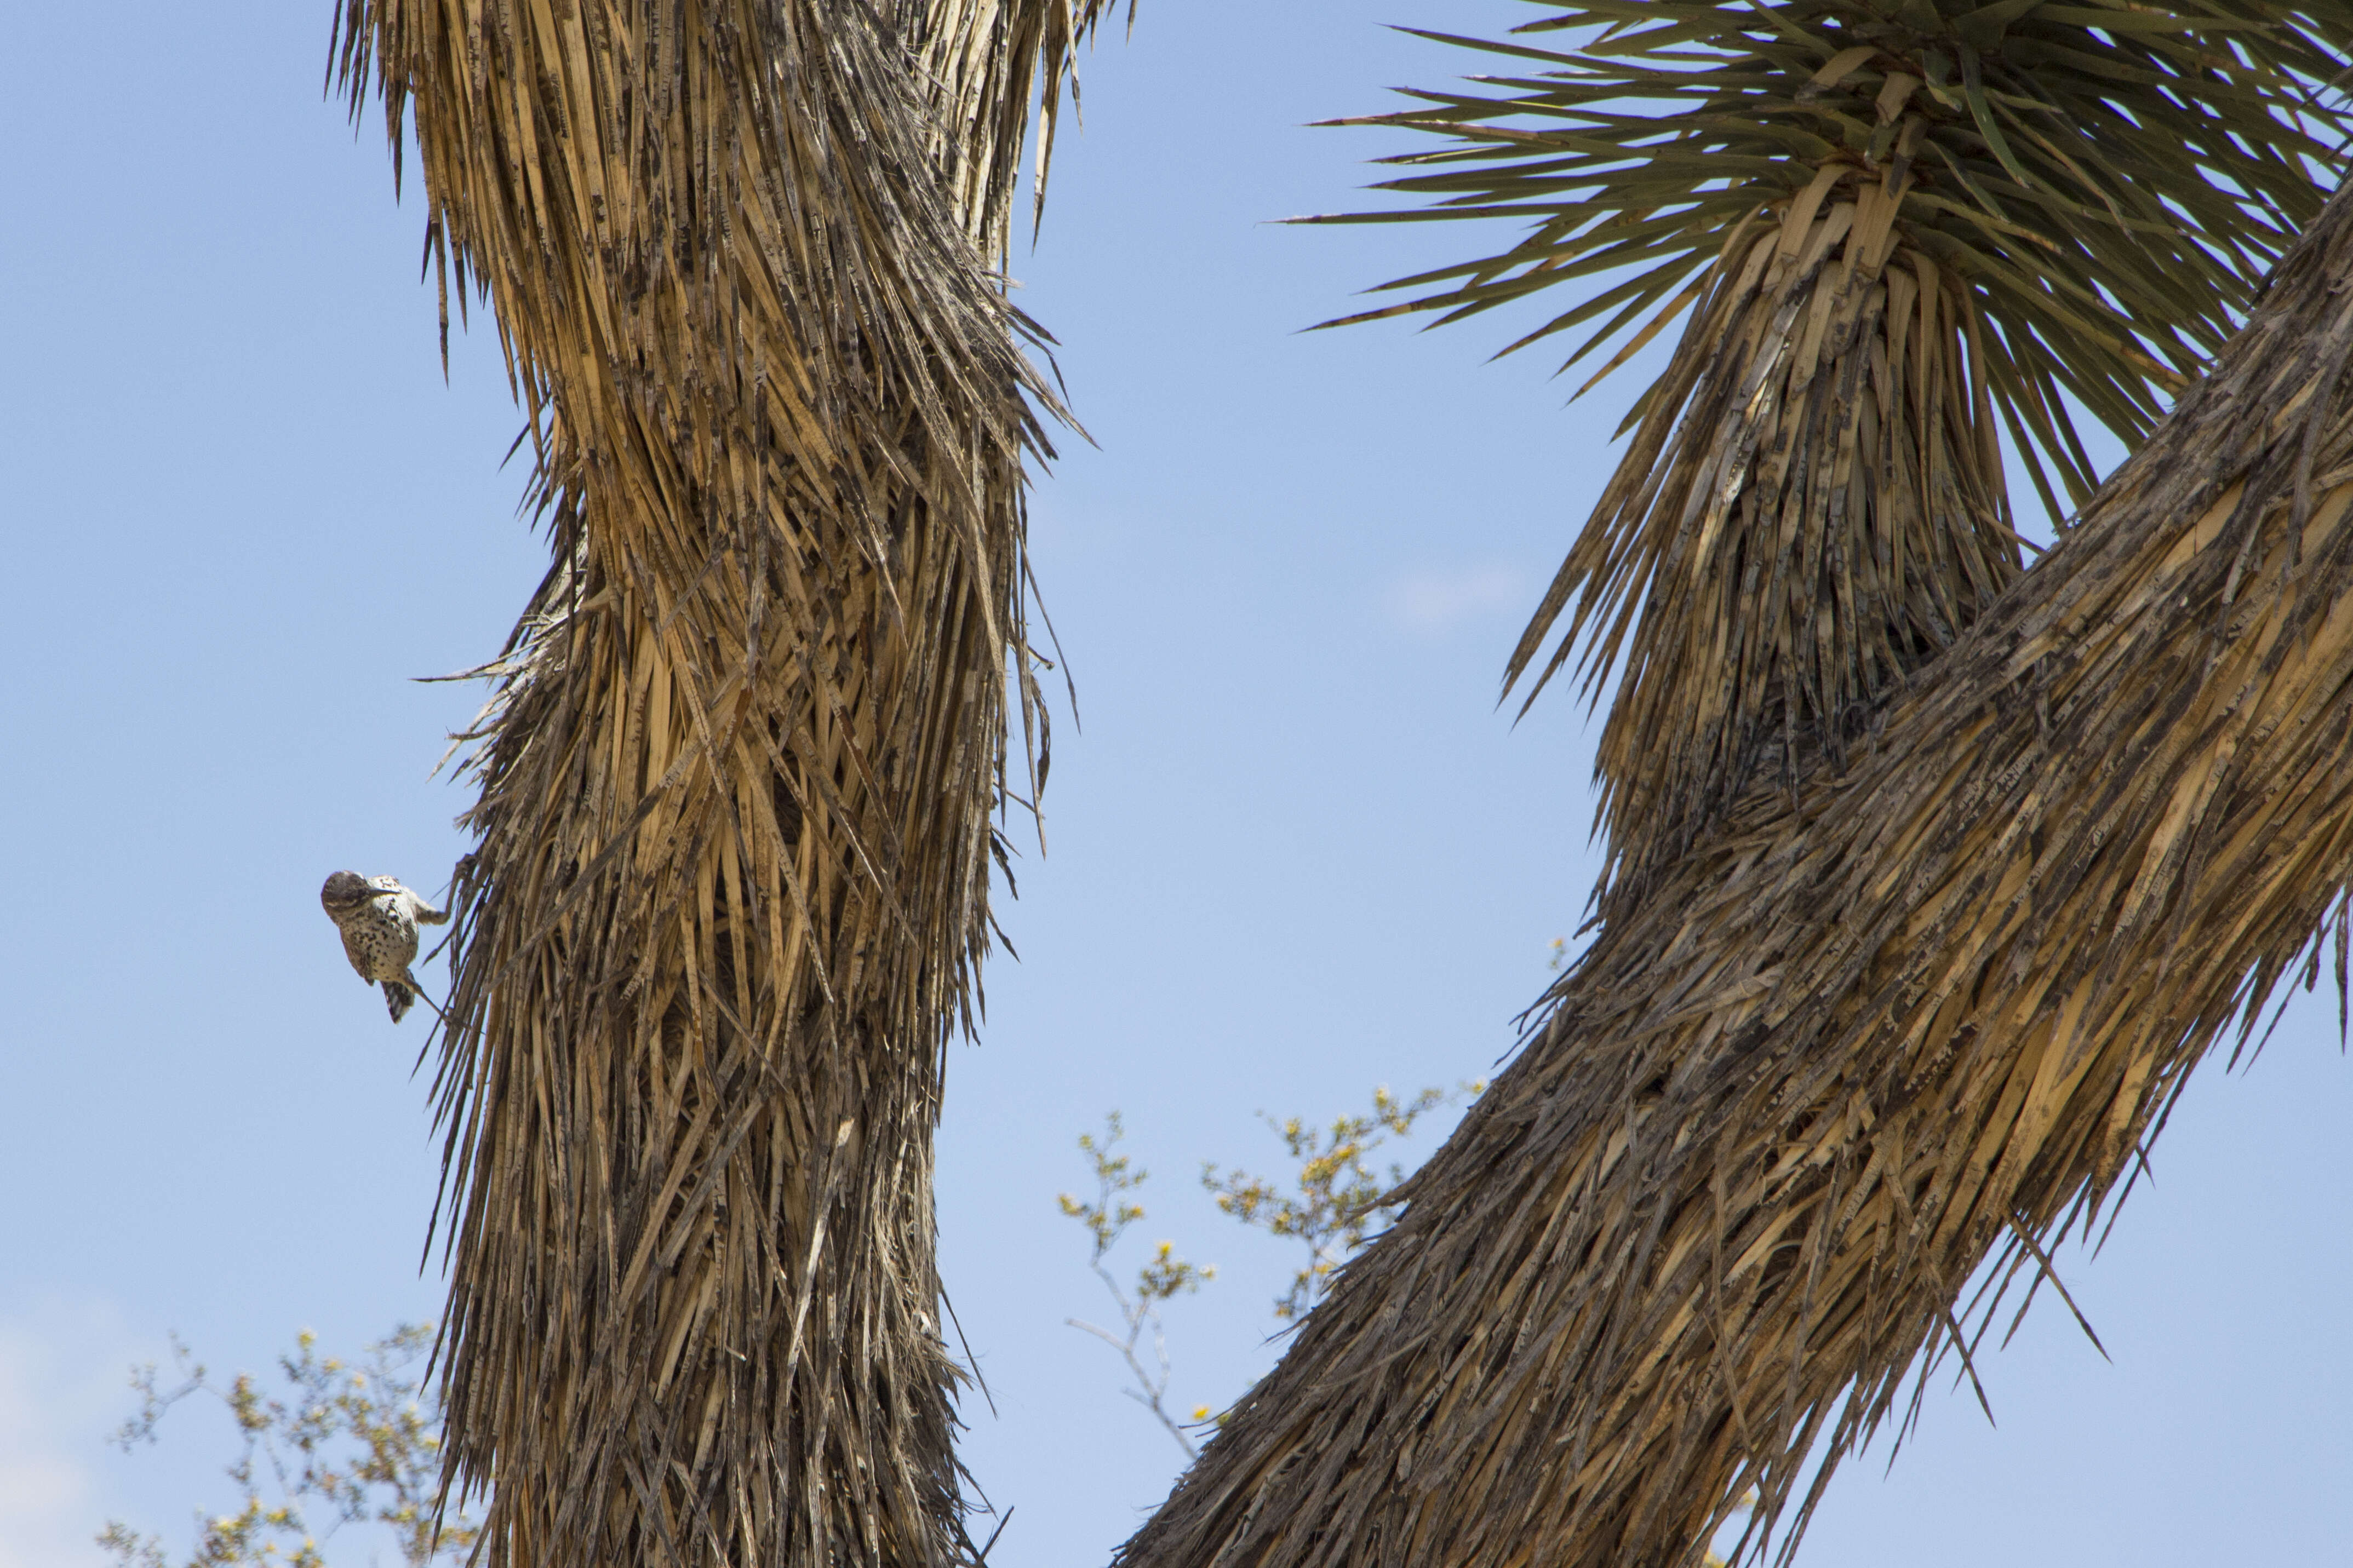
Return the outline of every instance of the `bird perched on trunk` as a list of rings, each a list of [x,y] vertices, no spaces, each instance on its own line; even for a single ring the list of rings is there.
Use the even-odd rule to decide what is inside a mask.
[[[410,970],[418,948],[418,924],[441,924],[448,919],[448,911],[436,908],[390,875],[367,879],[343,869],[329,876],[320,892],[322,907],[340,930],[347,957],[364,981],[383,986],[392,1019],[397,1024],[422,990]],[[437,1014],[441,1010],[427,998]]]

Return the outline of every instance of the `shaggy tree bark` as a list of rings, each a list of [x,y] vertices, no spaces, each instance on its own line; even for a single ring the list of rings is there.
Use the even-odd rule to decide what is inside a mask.
[[[1826,1438],[1832,1462],[1895,1411],[1905,1368],[1974,1344],[2000,1299],[1962,1306],[1957,1292],[1990,1258],[1997,1285],[2046,1277],[2049,1246],[2129,1192],[2128,1174],[2197,1061],[2236,1023],[2242,1042],[2283,976],[2316,980],[2332,902],[2339,992],[2346,974],[2345,884],[2353,861],[2353,199],[2339,195],[2277,272],[2251,321],[2052,552],[1882,708],[1846,766],[1753,788],[1557,985],[1522,1053],[1406,1192],[1404,1219],[1355,1264],[1120,1559],[1123,1568],[1635,1568],[1691,1563],[1752,1486],[1761,1531],[1802,1523],[1831,1468],[1800,1500],[1792,1490],[1808,1447]]]
[[[555,563],[511,641],[474,756],[477,847],[457,878],[458,967],[439,1082],[451,1217],[445,1373],[448,1479],[487,1489],[486,1562],[531,1568],[712,1563],[920,1568],[966,1559],[934,1250],[931,1146],[945,1040],[965,1015],[987,941],[991,811],[1004,779],[1008,684],[1035,707],[1023,620],[1022,452],[1043,446],[1029,408],[1050,402],[1021,356],[997,278],[1031,88],[1053,94],[1095,0],[818,5],[813,0],[344,0],[341,68],[353,98],[381,90],[396,149],[412,110],[430,211],[429,253],[489,296],[535,446]]]
[[[2348,125],[2346,104],[2320,86],[2341,77],[2353,16],[2286,0],[2207,0],[2171,11],[2110,0],[2079,5],[1978,5],[1973,0],[1547,0],[1541,16],[1494,40],[1436,35],[1498,69],[1409,96],[1412,107],[1361,121],[1431,137],[1385,185],[1426,205],[1322,221],[1514,220],[1514,244],[1386,285],[1417,296],[1354,319],[1438,311],[1443,321],[1567,300],[1505,351],[1580,337],[1568,364],[1618,344],[1588,389],[1680,320],[1673,353],[1627,416],[1621,459],[1507,663],[1504,683],[1538,689],[1572,661],[1588,696],[1617,679],[1595,755],[1606,861],[1599,910],[1616,919],[1761,776],[1793,784],[1814,750],[1842,768],[1852,731],[1912,673],[1943,653],[2020,572],[2000,433],[2055,518],[2097,488],[2071,407],[2136,445],[2242,321],[2259,282],[2320,211]]]

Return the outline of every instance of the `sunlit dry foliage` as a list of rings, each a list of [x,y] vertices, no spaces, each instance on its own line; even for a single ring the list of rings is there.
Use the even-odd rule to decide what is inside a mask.
[[[1605,910],[1625,906],[1760,773],[1792,786],[1813,751],[1840,760],[1875,701],[1955,639],[2021,569],[1999,434],[2003,427],[2054,517],[2089,496],[2096,479],[2070,419],[2069,397],[2130,442],[2226,337],[2264,270],[2317,211],[2345,128],[2341,103],[2321,89],[2344,65],[2353,14],[2291,0],[1978,5],[1976,0],[1536,0],[1546,15],[1503,42],[1436,36],[1499,61],[1504,71],[1366,121],[1442,136],[1445,146],[1393,159],[1417,172],[1388,183],[1427,206],[1325,221],[1520,220],[1525,236],[1504,251],[1390,283],[1414,299],[1352,320],[1427,310],[1454,321],[1566,285],[1598,284],[1511,346],[1584,331],[1569,363],[1619,342],[1588,387],[1681,318],[1672,357],[1626,419],[1634,437],[1508,664],[1507,687],[1534,668],[1537,689],[1579,649],[1589,694],[1623,671],[1597,756],[1611,864]]]
[[[441,0],[344,0],[338,61],[354,106],[379,93],[394,141],[413,123],[445,300],[487,294],[529,426],[554,564],[508,645],[472,754],[477,846],[456,878],[456,974],[438,1084],[451,1215],[446,1384],[450,1474],[461,1491],[490,1489],[483,1547],[491,1568],[710,1563],[932,1565],[965,1557],[934,1253],[931,1142],[946,1040],[971,1015],[987,931],[993,806],[1042,783],[1048,756],[1024,616],[1023,461],[1048,405],[998,278],[1030,101],[1052,108],[1097,0],[825,5],[811,0],[584,0],[482,6]],[[1018,694],[1031,776],[1006,778],[1008,688]]]
[[[1796,796],[1762,781],[1557,983],[1522,1053],[1405,1192],[1404,1217],[1343,1273],[1282,1364],[1250,1394],[1120,1562],[1127,1568],[1493,1568],[1533,1563],[1594,1568],[1694,1563],[1753,1486],[1758,1539],[1800,1525],[1841,1454],[1902,1411],[1905,1369],[1973,1352],[2012,1282],[2044,1282],[2054,1245],[2114,1208],[2192,1067],[2232,1031],[2243,1046],[2284,978],[2316,982],[2329,946],[2343,994],[2353,828],[2353,197],[2338,196],[2282,267],[2250,322],[2056,546],[1857,736],[1847,771],[1818,763]],[[1987,1263],[1996,1299],[1963,1304],[1956,1294]],[[1829,1458],[1809,1493],[1793,1489],[1816,1439]]]

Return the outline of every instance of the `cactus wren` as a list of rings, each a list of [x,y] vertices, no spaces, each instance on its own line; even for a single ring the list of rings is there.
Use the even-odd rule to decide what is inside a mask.
[[[389,875],[365,879],[345,869],[328,877],[320,893],[322,907],[340,930],[347,957],[364,982],[382,984],[392,1019],[397,1024],[422,990],[410,970],[418,948],[418,923],[443,924],[449,917]]]

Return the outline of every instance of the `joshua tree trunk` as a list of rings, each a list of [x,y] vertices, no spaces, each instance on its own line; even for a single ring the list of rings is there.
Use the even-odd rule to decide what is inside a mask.
[[[554,563],[510,643],[471,763],[482,788],[457,889],[459,966],[438,1092],[448,1142],[448,1475],[461,1489],[488,1488],[487,1561],[531,1568],[706,1563],[921,1568],[969,1558],[950,1439],[954,1371],[940,1340],[931,1176],[942,1056],[986,951],[992,808],[1003,780],[1008,684],[1035,706],[1022,616],[1021,462],[1046,396],[1024,363],[997,278],[1031,88],[1050,114],[1069,52],[1096,5],[643,0],[346,0],[340,58],[353,99],[380,89],[394,135],[412,111],[445,292],[487,294],[530,425]]]
[[[1388,285],[1436,289],[1359,319],[1440,309],[1462,318],[1603,272],[1609,283],[1511,346],[1589,329],[1571,364],[1640,321],[1580,395],[1688,310],[1670,363],[1625,420],[1634,437],[1506,668],[1506,687],[1535,670],[1536,689],[1576,655],[1592,693],[1622,664],[1596,765],[1610,861],[1599,909],[1620,916],[1761,775],[1792,788],[1818,752],[1835,763],[1888,694],[1951,644],[2021,570],[2001,454],[2001,428],[2055,519],[2097,482],[2070,421],[2073,402],[2134,442],[2243,317],[2255,280],[2316,213],[2342,108],[2316,88],[2339,69],[2353,26],[2341,12],[2275,0],[2199,0],[2176,16],[2141,5],[1974,5],[1970,0],[1565,0],[1508,42],[1451,38],[1509,67],[1367,121],[1440,135],[1447,145],[1390,160],[1419,171],[1388,184],[1431,205],[1319,221],[1518,216],[1530,231],[1507,251]]]
[[[1592,0],[1529,26],[1571,42],[1449,40],[1512,59],[1514,75],[1475,79],[1379,121],[1449,138],[1393,184],[1435,206],[1334,221],[1523,215],[1531,232],[1509,251],[1394,284],[1440,289],[1392,310],[1474,313],[1599,271],[1614,281],[1520,341],[1608,318],[1573,359],[1648,314],[1608,371],[1689,309],[1673,357],[1626,420],[1637,436],[1511,662],[1516,679],[1566,616],[1547,676],[1581,647],[1593,689],[1625,658],[1599,762],[1610,858],[1596,943],[1548,998],[1517,1059],[1404,1194],[1404,1220],[1356,1264],[1121,1559],[1124,1568],[1663,1567],[1691,1562],[1751,1488],[1758,1545],[1811,1509],[1790,1489],[1810,1447],[1827,1438],[1830,1465],[1892,1413],[1905,1367],[1972,1344],[2021,1268],[2046,1278],[2048,1243],[2112,1203],[2191,1067],[2234,1018],[2245,1025],[2316,931],[2353,864],[2353,613],[2340,608],[2353,556],[2353,421],[2338,384],[2353,330],[2335,292],[2353,284],[2353,220],[2341,202],[2320,221],[2218,367],[2097,497],[2064,398],[2136,438],[2253,300],[2254,280],[2323,200],[2312,176],[2345,112],[2314,89],[2342,68],[2347,18],[2278,2],[1977,6],[1965,0]],[[2019,575],[1996,442],[1998,412],[2055,514],[2054,468],[2083,520],[2032,572]],[[1993,1301],[1956,1296],[1991,1258]]]
[[[1841,768],[1818,756],[1794,792],[1760,779],[1631,910],[1612,917],[1513,1064],[1406,1192],[1403,1221],[1355,1264],[1120,1559],[1124,1568],[1484,1568],[1538,1563],[1588,1568],[1688,1564],[1750,1487],[1764,1527],[1791,1522],[1799,1461],[1818,1436],[1837,1455],[1896,1411],[1902,1371],[1924,1352],[1968,1352],[2000,1300],[1958,1303],[1956,1292],[1990,1258],[1997,1284],[2046,1278],[2048,1245],[2113,1203],[2193,1066],[2234,1024],[2242,1043],[2283,977],[2317,978],[2332,903],[2337,984],[2346,985],[2345,885],[2353,862],[2353,199],[2338,195],[2278,271],[2254,317],[2051,552],[1879,712]]]

